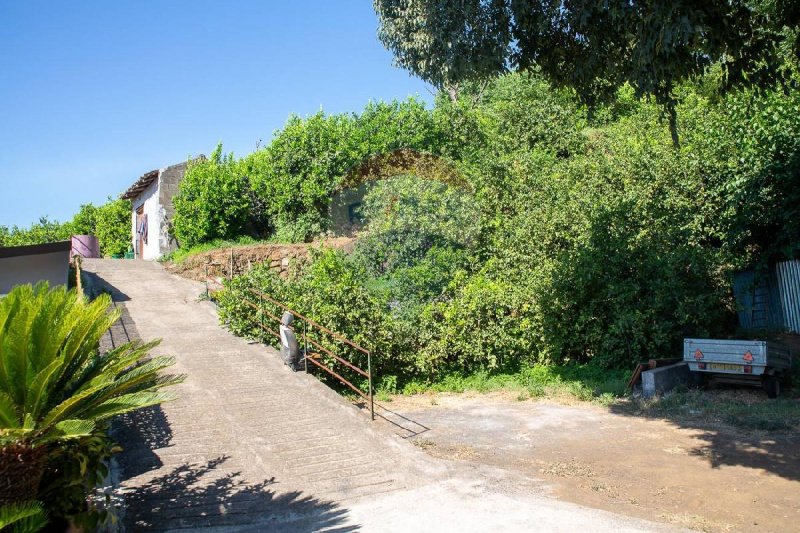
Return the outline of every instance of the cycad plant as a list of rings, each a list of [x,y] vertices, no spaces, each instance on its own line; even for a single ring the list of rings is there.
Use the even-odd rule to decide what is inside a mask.
[[[105,294],[92,301],[62,287],[50,289],[46,283],[14,287],[0,303],[0,505],[34,499],[45,463],[48,445],[62,440],[86,436],[92,433],[97,423],[119,414],[167,401],[173,397],[159,389],[182,380],[182,376],[159,375],[160,371],[175,363],[172,357],[148,357],[148,353],[158,342],[127,344],[104,353],[99,353],[99,340],[119,317],[119,312],[110,309],[111,299]]]
[[[39,502],[23,502],[0,507],[0,531],[12,533],[35,533],[44,528],[47,523],[47,519],[46,514],[42,506]]]

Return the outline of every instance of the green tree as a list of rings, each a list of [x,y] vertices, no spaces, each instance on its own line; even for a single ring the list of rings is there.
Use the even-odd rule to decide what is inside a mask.
[[[93,204],[89,203],[81,205],[78,213],[73,218],[71,222],[71,228],[74,235],[95,235],[96,227],[97,208]]]
[[[673,140],[677,145],[674,89],[685,80],[696,80],[714,65],[721,66],[720,88],[747,85],[771,87],[789,76],[784,57],[798,57],[798,3],[790,1],[716,0],[707,2],[661,1],[616,1],[579,0],[568,2],[532,2],[525,0],[471,0],[463,2],[444,0],[374,0],[380,23],[379,38],[395,55],[396,63],[437,87],[452,88],[465,81],[485,78],[492,70],[499,73],[510,67],[523,69],[535,66],[554,84],[575,89],[584,102],[610,101],[622,85],[630,84],[638,95],[652,95],[668,110]]]
[[[73,233],[71,224],[51,220],[46,216],[42,216],[38,222],[34,223],[28,228],[23,228],[16,225],[10,228],[6,228],[0,229],[0,238],[3,238],[2,246],[13,246],[32,245],[58,241],[69,240]]]
[[[457,97],[459,85],[465,81],[485,79],[505,70],[511,40],[510,15],[506,0],[469,0],[457,2],[446,1],[375,0],[374,4],[380,19],[379,37],[386,47],[392,51],[397,65],[410,71],[438,89],[446,90],[454,102]]]
[[[350,114],[330,115],[321,112],[304,119],[293,115],[267,147],[248,156],[243,162],[251,176],[253,188],[263,203],[278,240],[294,242],[307,240],[315,236],[325,229],[325,218],[330,199],[341,178],[351,166],[360,160],[363,152],[358,150],[355,134],[355,117]]]
[[[191,161],[179,188],[179,192],[173,199],[175,210],[172,230],[180,246],[186,248],[215,239],[233,239],[253,231],[251,220],[257,216],[250,189],[250,182],[244,166],[234,158],[232,153],[224,154],[221,142],[213,152],[211,158]]]
[[[98,238],[101,254],[108,257],[113,254],[122,254],[128,251],[131,246],[131,205],[129,200],[118,199],[114,200],[109,198],[107,202],[95,209],[95,222],[94,235]]]

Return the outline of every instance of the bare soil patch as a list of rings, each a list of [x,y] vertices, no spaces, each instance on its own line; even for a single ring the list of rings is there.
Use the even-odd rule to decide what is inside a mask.
[[[770,432],[742,431],[723,424],[638,416],[634,409],[606,408],[588,403],[520,400],[517,394],[503,393],[477,394],[466,393],[395,396],[386,407],[420,425],[409,439],[432,456],[495,466],[535,478],[563,500],[628,515],[705,531],[796,531],[800,518],[800,436],[796,431]]]

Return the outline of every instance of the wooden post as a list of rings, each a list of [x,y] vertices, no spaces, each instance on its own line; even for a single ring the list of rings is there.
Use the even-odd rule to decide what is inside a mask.
[[[82,256],[76,255],[74,259],[76,274],[76,287],[78,294],[82,295],[84,294],[82,286],[81,272],[81,268]]]

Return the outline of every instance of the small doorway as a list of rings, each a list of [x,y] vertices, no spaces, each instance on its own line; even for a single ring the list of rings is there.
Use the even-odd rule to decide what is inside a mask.
[[[146,218],[144,214],[143,206],[141,206],[136,209],[135,241],[135,257],[138,259],[143,259],[144,246],[146,242],[146,229],[144,225],[146,222]]]

